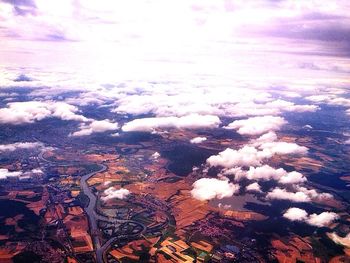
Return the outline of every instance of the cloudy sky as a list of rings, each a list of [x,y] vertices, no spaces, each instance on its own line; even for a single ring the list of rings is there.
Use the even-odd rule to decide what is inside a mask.
[[[293,0],[220,0],[216,1],[202,0],[190,0],[168,1],[160,0],[124,1],[106,0],[102,1],[92,0],[0,0],[0,35],[1,39],[0,56],[1,77],[2,83],[9,84],[9,80],[20,71],[28,74],[48,85],[96,88],[96,85],[108,83],[113,84],[123,81],[181,81],[195,85],[256,85],[287,85],[308,87],[317,84],[326,86],[331,79],[343,85],[349,72],[350,4],[347,0],[324,1],[308,0],[299,1]]]

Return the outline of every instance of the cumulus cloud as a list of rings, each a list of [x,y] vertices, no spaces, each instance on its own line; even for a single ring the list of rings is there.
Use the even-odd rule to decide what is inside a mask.
[[[264,165],[260,167],[250,167],[247,173],[246,172],[246,177],[251,180],[269,180],[271,179],[278,180],[283,176],[287,173],[286,172],[285,170],[281,168],[277,169],[273,168],[268,165]]]
[[[85,136],[90,135],[93,133],[99,133],[109,131],[117,130],[119,127],[118,123],[114,123],[108,120],[101,120],[99,121],[95,120],[88,124],[85,123],[80,125],[80,130],[75,132],[70,135],[73,136],[77,136],[75,137],[81,136]]]
[[[130,193],[130,191],[124,188],[121,188],[117,190],[113,187],[110,187],[103,191],[104,196],[101,197],[102,202],[103,201],[106,201],[112,199],[123,199],[127,197]]]
[[[211,166],[221,166],[227,168],[231,168],[237,166],[257,166],[261,165],[261,162],[264,157],[256,148],[249,146],[245,146],[239,150],[235,150],[228,148],[217,155],[210,156],[206,162]]]
[[[285,184],[297,184],[302,183],[308,180],[304,177],[304,175],[298,172],[294,171],[291,172],[287,173],[280,178],[279,181],[280,183]]]
[[[303,146],[301,146],[295,143],[283,142],[265,142],[267,143],[263,143],[258,147],[261,149],[268,155],[280,154],[283,155],[294,154],[303,155],[307,154],[308,150],[308,148]]]
[[[29,101],[25,102],[18,102],[8,103],[6,108],[0,108],[0,123],[19,124],[27,123],[31,123],[42,120],[46,118],[53,117],[59,118],[63,120],[71,120],[83,122],[88,121],[88,119],[81,115],[77,114],[78,110],[75,106],[62,102],[46,101]]]
[[[1,180],[6,179],[13,177],[19,177],[24,173],[21,171],[9,171],[9,170],[4,168],[0,168],[0,178]]]
[[[214,178],[201,178],[193,183],[193,188],[191,191],[191,193],[194,198],[202,201],[214,199],[214,198],[221,199],[226,197],[230,197],[239,190],[239,186],[235,184],[231,183],[227,180],[222,180]]]
[[[320,214],[313,214],[309,215],[309,218],[305,221],[309,224],[314,226],[323,227],[328,225],[334,221],[335,220],[339,218],[339,217],[336,213],[332,212],[323,212]]]
[[[207,138],[205,137],[196,137],[192,139],[191,138],[190,143],[195,144],[199,144],[207,140]]]
[[[303,221],[307,219],[308,218],[308,214],[305,210],[298,208],[292,207],[294,208],[290,208],[283,214],[283,218],[284,217],[292,221]]]
[[[261,188],[259,184],[256,182],[253,183],[248,185],[246,188],[247,191],[256,192],[261,192]]]
[[[228,116],[238,117],[255,116],[269,116],[274,115],[272,116],[278,115],[284,112],[313,112],[319,109],[316,105],[296,105],[295,103],[283,100],[272,100],[265,103],[256,103],[253,101],[244,102],[240,102],[236,104],[226,108],[225,110]]]
[[[151,157],[154,159],[157,159],[161,156],[159,152],[154,152]]]
[[[260,167],[250,167],[246,174],[246,178],[250,179],[251,180],[268,180],[272,179],[277,181],[283,184],[293,184],[305,182],[307,179],[300,173],[295,171],[289,172],[289,173],[282,168],[280,168],[276,169],[268,165],[264,165]]]
[[[231,123],[227,126],[224,128],[229,129],[233,129],[237,130],[238,133],[245,135],[258,135],[271,131],[279,130],[283,125],[287,123],[282,117],[270,116],[263,116],[261,117],[254,117],[243,120],[238,120]]]
[[[251,140],[251,145],[263,151],[264,155],[268,158],[271,157],[276,154],[283,155],[293,154],[296,155],[303,155],[307,154],[308,150],[308,148],[304,146],[301,146],[295,143],[279,141],[277,141],[277,136],[275,132],[270,131],[270,132],[264,134],[257,138],[258,139]]]
[[[269,199],[285,200],[289,200],[293,202],[310,202],[313,200],[320,200],[329,199],[333,197],[331,194],[325,193],[318,193],[316,190],[312,189],[308,189],[302,186],[297,185],[294,187],[296,191],[292,192],[278,187],[273,189],[272,191],[268,192],[266,197]]]
[[[43,174],[44,173],[42,169],[38,168],[34,168],[36,169],[32,169],[31,172],[31,173],[38,174]]]
[[[189,115],[180,117],[158,117],[138,119],[133,120],[123,125],[122,130],[126,132],[135,131],[140,131],[151,132],[157,129],[175,128],[184,129],[214,128],[218,127],[220,123],[220,119],[216,116],[210,115],[203,115],[193,114]]]
[[[288,200],[292,201],[293,202],[311,202],[311,198],[306,194],[305,193],[300,191],[296,192],[290,192],[285,189],[278,188],[274,188],[272,191],[268,192],[267,196],[265,196],[269,199]]]
[[[4,144],[0,145],[0,152],[9,151],[14,151],[20,149],[29,149],[40,148],[44,147],[44,144],[39,142],[18,142],[16,143],[8,144]]]
[[[348,107],[350,107],[350,99],[337,96],[336,94],[324,94],[320,95],[314,95],[306,97],[306,99],[317,103],[326,103],[332,105]]]
[[[313,199],[317,200],[321,200],[330,199],[334,197],[331,194],[327,193],[320,193],[318,192],[314,189],[307,189],[306,187],[297,185],[295,187],[296,190],[306,194],[308,196]]]
[[[328,226],[331,223],[335,220],[339,218],[339,217],[336,213],[332,212],[323,212],[319,214],[314,213],[309,215],[305,210],[293,207],[294,208],[289,208],[282,216],[292,221],[301,221],[313,226],[322,227]]]
[[[256,147],[247,145],[237,150],[232,149],[228,148],[223,151],[218,153],[218,155],[214,155],[209,157],[206,162],[211,166],[221,166],[225,168],[231,168],[241,166],[260,166],[264,159],[268,159],[277,154],[303,154],[307,152],[307,148],[293,143],[276,142],[274,143],[265,143],[258,147],[262,149],[262,150],[257,149]]]
[[[271,131],[269,131],[269,132],[262,135],[256,139],[252,141],[253,145],[260,145],[264,143],[273,142],[277,140],[277,136],[275,132]]]
[[[239,181],[245,178],[250,180],[261,181],[267,181],[272,180],[276,181],[281,184],[299,184],[303,183],[307,181],[306,177],[302,174],[296,171],[288,172],[282,168],[277,169],[272,167],[268,165],[265,165],[257,167],[250,166],[248,171],[243,170],[239,167],[235,167],[228,169],[224,170],[223,175],[234,175],[234,180]],[[305,191],[306,188],[300,187],[301,191]]]
[[[350,248],[350,233],[349,233],[344,237],[342,237],[335,233],[329,233],[327,234],[330,239],[331,239],[336,243],[348,248]]]

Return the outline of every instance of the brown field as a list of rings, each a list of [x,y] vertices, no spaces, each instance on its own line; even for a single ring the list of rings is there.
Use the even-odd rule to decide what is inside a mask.
[[[0,241],[6,240],[10,237],[9,236],[5,235],[0,235]]]
[[[165,201],[178,192],[178,191],[183,190],[190,190],[191,188],[190,184],[184,180],[180,180],[179,182],[173,183],[160,182],[154,183],[143,182],[139,182],[125,186],[125,187],[133,193],[138,194],[150,194],[161,200]]]
[[[267,217],[261,214],[255,212],[245,211],[224,210],[223,210],[220,210],[219,212],[223,217],[230,218],[241,221],[254,220],[263,220],[267,219]]]
[[[172,211],[174,216],[176,220],[176,232],[183,228],[190,225],[194,222],[201,219],[205,218],[210,211],[210,207],[207,202],[200,201],[196,199],[192,198],[189,190],[180,190],[179,194],[174,196],[170,199],[170,203],[172,207]]]
[[[4,246],[0,247],[0,262],[3,263],[11,263],[13,262],[12,259],[15,255],[19,254],[25,247],[25,244],[20,242],[7,242]]]
[[[319,172],[322,167],[323,167],[323,163],[320,161],[307,157],[301,157],[294,159],[290,160],[290,158],[285,158],[286,164],[292,166],[297,170],[310,169],[314,172]]]
[[[66,210],[67,213],[64,218],[63,222],[70,234],[73,240],[72,242],[74,251],[77,253],[82,253],[89,252],[93,251],[93,246],[91,237],[88,232],[89,228],[88,221],[86,217],[82,208],[78,206],[68,207]]]
[[[202,240],[197,242],[193,242],[192,241],[191,246],[194,248],[205,251],[209,253],[212,251],[213,247],[214,246]]]
[[[48,200],[48,193],[46,188],[44,187],[42,193],[38,193],[31,191],[26,190],[24,191],[12,191],[10,192],[5,196],[0,197],[0,199],[6,199],[20,202],[25,203],[27,208],[31,210],[37,215],[39,215],[41,209],[45,208]],[[41,200],[34,202],[32,202],[24,199],[28,198],[31,198],[39,196],[40,194],[41,196]]]
[[[18,232],[23,232],[24,230],[18,226],[18,221],[22,219],[23,219],[24,215],[23,214],[19,214],[14,217],[8,218],[5,219],[5,225],[12,226],[16,227],[15,228],[15,230],[18,234]]]
[[[79,262],[75,259],[71,257],[67,257],[67,263],[77,263]]]
[[[130,172],[128,168],[122,165],[121,166],[121,161],[117,161],[119,162],[109,162],[105,163],[108,167],[107,171],[106,171],[102,173],[98,173],[88,180],[88,185],[91,186],[99,184],[102,184],[98,190],[103,190],[104,188],[108,188],[108,186],[104,186],[105,181],[106,182],[119,182],[127,180],[136,180],[136,178],[132,178],[135,176],[129,174]]]
[[[142,252],[144,250],[148,250],[152,248],[159,240],[159,236],[158,238],[150,238],[146,240],[144,239],[133,241],[122,247],[117,249],[112,249],[109,253],[115,258],[119,260],[126,258],[134,260],[139,260],[139,256],[137,256],[138,252]]]
[[[307,263],[321,263],[320,259],[314,256],[312,248],[310,244],[304,239],[298,236],[294,236],[286,240],[275,239],[270,242],[274,250],[274,254],[278,261],[282,263],[293,262],[301,261]]]
[[[338,256],[334,257],[331,259],[330,259],[329,263],[346,263],[350,261],[350,258],[345,255],[341,255],[343,256]]]

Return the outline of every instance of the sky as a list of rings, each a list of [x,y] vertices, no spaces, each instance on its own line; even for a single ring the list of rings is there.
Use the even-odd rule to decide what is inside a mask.
[[[48,85],[69,85],[73,88],[87,87],[92,88],[105,83],[114,84],[123,81],[181,81],[195,84],[230,85],[240,82],[247,84],[251,82],[269,85],[286,85],[287,80],[292,85],[308,85],[317,78],[319,83],[324,84],[330,80],[342,83],[349,72],[350,38],[350,3],[345,0],[326,1],[304,0],[242,0],[196,1],[192,0],[168,1],[153,0],[131,1],[64,0],[60,1],[42,0],[0,0],[0,27],[1,47],[0,47],[2,82],[8,85],[10,79],[17,74],[24,73],[29,74]]]

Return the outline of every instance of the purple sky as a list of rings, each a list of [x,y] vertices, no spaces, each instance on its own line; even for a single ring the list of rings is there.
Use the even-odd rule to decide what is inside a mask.
[[[167,1],[161,0],[124,1],[70,0],[51,1],[47,0],[0,0],[0,33],[1,41],[0,54],[1,58],[0,65],[4,85],[11,84],[9,80],[21,73],[29,74],[48,85],[57,85],[58,81],[71,87],[96,86],[102,83],[116,83],[131,79],[138,81],[181,81],[197,84],[204,82],[208,84],[229,85],[240,83],[248,84],[293,86],[312,85],[329,83],[342,85],[347,84],[346,76],[349,72],[350,38],[350,2],[346,0],[323,1],[307,0],[226,0],[222,1],[192,0]]]

